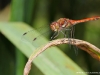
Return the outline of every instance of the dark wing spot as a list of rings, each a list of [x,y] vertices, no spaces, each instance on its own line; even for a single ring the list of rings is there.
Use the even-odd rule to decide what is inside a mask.
[[[26,32],[22,35],[26,35],[28,33]]]
[[[38,38],[34,38],[33,41],[34,41]]]

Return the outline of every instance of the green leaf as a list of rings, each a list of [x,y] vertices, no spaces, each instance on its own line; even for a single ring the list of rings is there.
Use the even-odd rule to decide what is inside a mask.
[[[35,59],[33,62],[43,73],[43,74],[48,75],[76,75],[80,72],[85,72],[79,67],[77,66],[79,65],[77,65],[66,55],[58,48],[56,47],[52,47],[50,48],[41,54],[36,58]],[[21,22],[9,22],[7,23],[0,23],[0,29],[1,33],[13,43],[16,47],[20,49],[20,51],[28,57],[29,57],[36,48],[35,46],[30,44],[31,43],[23,43],[21,40],[21,38],[24,32],[33,29],[26,24]],[[37,46],[39,42],[40,43],[49,42],[43,37],[39,40],[41,41],[36,42]],[[28,37],[31,37],[35,35],[39,35],[39,33],[38,32],[34,30],[35,32],[35,34]],[[85,75],[87,74],[83,73],[81,74]]]

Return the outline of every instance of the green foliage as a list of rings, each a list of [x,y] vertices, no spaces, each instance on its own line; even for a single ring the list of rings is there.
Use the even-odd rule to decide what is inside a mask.
[[[35,28],[40,27],[43,25],[48,25],[48,28],[50,23],[62,17],[73,19],[80,19],[97,15],[100,15],[100,9],[99,11],[100,5],[100,0],[85,0],[87,1],[79,0],[12,0],[11,3],[10,20],[11,22],[4,23],[0,22],[0,33],[3,33],[1,34],[0,35],[0,57],[1,62],[0,69],[0,75],[13,75],[15,74],[22,75],[23,71],[23,68],[26,62],[25,61],[25,56],[29,57],[35,48],[34,46],[31,46],[31,44],[22,43],[22,41],[20,41],[23,33],[31,29],[33,29],[28,26],[30,25],[34,27]],[[73,48],[69,49],[68,49],[65,44],[64,46],[58,46],[58,48],[51,48],[46,51],[38,57],[35,59],[33,67],[30,75],[44,75],[42,74],[51,75],[68,75],[77,75],[76,71],[80,71],[84,72],[75,64],[76,63],[85,71],[92,72],[96,72],[100,71],[100,63],[94,59],[92,58],[85,52],[78,50],[78,56],[76,56],[74,51]],[[100,33],[100,23],[96,21],[96,23],[92,24],[85,23],[74,26],[76,27],[75,36],[76,39],[86,40],[95,45],[99,47],[100,47],[99,41]],[[42,41],[39,42],[43,43],[44,41],[47,42],[48,42],[44,37]],[[19,63],[17,64],[22,66],[15,67],[16,63]],[[23,23],[18,23],[20,22],[18,21],[27,23],[29,25],[27,25]],[[39,34],[41,34],[36,31],[35,35]],[[76,62],[74,64],[71,60],[71,59],[75,61]],[[0,17],[4,18],[5,15],[0,16]],[[6,3],[5,0],[4,3]],[[64,53],[62,52],[63,50],[64,52]]]
[[[69,74],[73,75],[77,75],[77,72],[82,72],[84,71],[80,69],[72,60],[59,49],[57,47],[53,47],[51,48],[50,48],[42,54],[37,57],[33,62],[43,73],[43,74],[50,75],[50,74],[53,75],[65,75]],[[36,47],[29,44],[31,43],[21,43],[21,39],[22,33],[28,29],[32,29],[29,26],[24,23],[20,23],[16,22],[18,23],[14,22],[16,23],[0,23],[0,29],[3,35],[7,37],[7,39],[9,39],[20,51],[28,57],[29,57],[34,50],[35,48]],[[47,41],[43,36],[41,39],[42,44],[43,43],[46,41]],[[39,34],[37,31],[36,34]],[[85,73],[82,75],[86,75]],[[38,43],[39,42],[35,43],[38,44]],[[30,37],[32,37],[31,35]]]

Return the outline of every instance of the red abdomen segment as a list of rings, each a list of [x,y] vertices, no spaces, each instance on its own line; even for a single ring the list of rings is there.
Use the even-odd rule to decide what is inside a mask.
[[[88,18],[80,20],[70,20],[70,23],[73,25],[84,22],[96,20],[100,19],[100,17],[91,17],[93,18]]]

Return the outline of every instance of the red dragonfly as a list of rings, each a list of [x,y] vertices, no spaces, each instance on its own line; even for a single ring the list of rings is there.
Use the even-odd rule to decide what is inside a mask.
[[[59,33],[60,32],[61,32],[66,36],[64,33],[64,32],[61,31],[66,30],[64,31],[71,30],[69,28],[74,26],[75,25],[79,23],[90,21],[96,20],[100,19],[100,17],[90,17],[92,18],[88,18],[80,20],[73,20],[66,18],[61,18],[55,22],[53,22],[50,26],[51,30],[55,32],[53,37],[51,37],[51,39],[57,37]],[[55,34],[56,34],[56,35],[55,36]]]
[[[100,17],[98,16],[95,17],[87,18],[79,20],[73,20],[66,18],[61,18],[54,22],[50,24],[50,29],[55,32],[51,38],[51,40],[55,38],[59,35],[59,31],[60,32],[65,35],[63,36],[65,37],[69,35],[66,35],[67,30],[68,31],[72,31],[70,33],[71,35],[70,36],[72,39],[74,35],[72,34],[74,34],[73,31],[74,33],[73,26],[79,23],[90,21],[96,20],[100,19]],[[31,41],[33,41],[37,40],[38,37],[41,37],[39,35],[33,38],[32,39]],[[24,33],[23,36],[26,36],[29,32],[33,31],[31,30],[29,31]],[[48,33],[46,31],[42,33]],[[42,29],[41,29],[42,31],[44,30]],[[41,32],[41,31],[40,30],[40,32]],[[35,33],[34,32],[34,34],[35,34]],[[69,40],[70,42],[70,39]]]
[[[53,36],[50,38],[52,39],[56,38],[59,34],[59,32],[61,32],[66,36],[64,33],[64,32],[61,31],[65,30],[65,31],[70,30],[70,27],[72,27],[77,24],[80,23],[90,21],[96,20],[100,19],[100,17],[98,16],[95,17],[87,18],[79,20],[73,20],[66,18],[61,18],[54,22],[50,24],[50,26],[51,30],[55,32]],[[28,32],[30,32],[30,31],[26,32],[23,34],[23,36],[29,33]],[[36,37],[32,39],[34,40],[33,41],[37,39]]]

